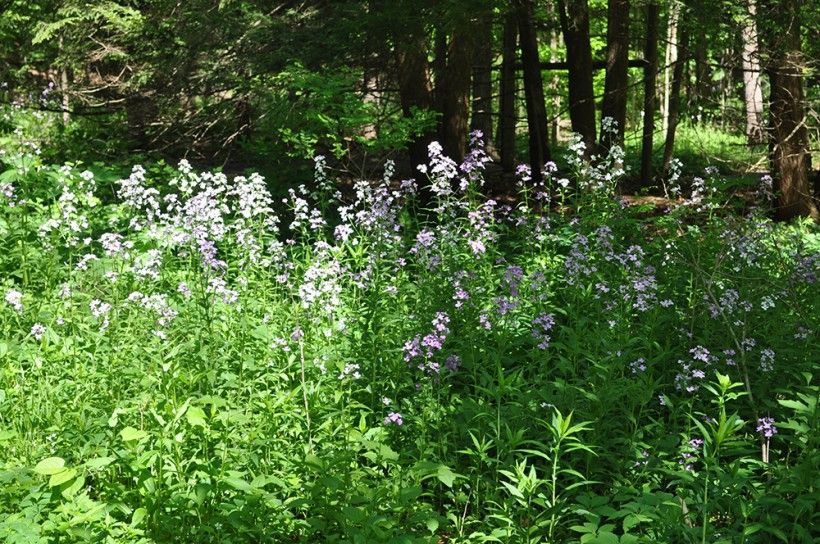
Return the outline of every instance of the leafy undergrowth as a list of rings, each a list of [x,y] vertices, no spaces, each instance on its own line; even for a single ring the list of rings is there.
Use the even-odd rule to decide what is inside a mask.
[[[547,179],[559,189],[550,208],[545,188],[532,186],[522,166],[521,198],[514,208],[480,198],[483,157],[475,150],[460,168],[432,147],[428,169],[432,199],[422,207],[413,182],[392,190],[390,166],[382,183],[360,182],[350,202],[340,202],[321,159],[317,159],[316,183],[274,203],[259,175],[229,180],[221,174],[197,173],[183,162],[173,179],[154,179],[141,168],[110,186],[80,167],[49,167],[28,149],[8,151],[0,189],[0,539],[7,543],[124,542],[811,542],[818,511],[817,389],[820,241],[815,225],[775,225],[763,217],[763,203],[745,218],[722,212],[717,172],[696,180],[684,204],[657,216],[613,198],[618,157],[587,166],[576,146],[567,179],[547,164]]]

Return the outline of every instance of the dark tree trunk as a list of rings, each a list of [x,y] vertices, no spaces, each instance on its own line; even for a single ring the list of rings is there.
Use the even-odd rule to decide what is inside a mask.
[[[596,145],[596,132],[595,107],[589,27],[589,13],[587,0],[559,0],[558,5],[561,25],[567,50],[569,89],[569,111],[573,131],[580,134],[585,142],[588,156],[594,153]]]
[[[537,183],[541,181],[541,170],[545,162],[550,159],[548,146],[547,121],[542,75],[540,68],[537,39],[533,23],[533,9],[532,0],[517,0],[516,5],[519,27],[523,74],[529,137],[530,162],[533,181]]]
[[[658,64],[658,50],[657,46],[659,6],[653,2],[646,6],[646,38],[644,56],[646,64],[644,71],[644,91],[643,126],[640,178],[643,186],[651,186],[653,182],[652,166],[653,138],[655,128],[656,88],[656,83]]]
[[[605,85],[605,91],[602,107],[602,118],[611,117],[617,124],[618,133],[615,138],[602,130],[601,135],[601,147],[607,151],[612,144],[622,144],[625,129],[628,85],[629,23],[630,22],[629,11],[630,4],[629,0],[609,0],[608,5],[607,40],[607,63]]]
[[[683,82],[684,68],[687,60],[688,36],[688,32],[683,23],[678,30],[679,41],[678,48],[678,56],[675,62],[673,69],[670,93],[668,104],[668,124],[665,139],[663,162],[663,168],[664,176],[668,171],[669,167],[673,157],[675,137],[677,126],[679,122],[680,112],[680,95]]]
[[[518,29],[517,21],[514,13],[510,12],[506,15],[504,23],[502,51],[503,58],[500,79],[500,113],[498,135],[499,133],[500,150],[502,170],[504,174],[512,174],[515,166],[515,142],[517,85],[515,63],[516,65],[516,57]]]
[[[768,26],[767,33],[770,56],[767,70],[770,80],[770,94],[771,162],[778,198],[776,217],[785,220],[800,216],[808,216],[820,222],[820,212],[813,198],[809,178],[811,163],[804,105],[803,80],[802,70],[805,64],[801,49],[800,21],[798,0],[775,0],[768,3],[768,20],[760,22]]]
[[[448,45],[446,69],[444,73],[442,98],[442,144],[447,155],[458,163],[462,161],[466,153],[467,139],[469,127],[469,102],[471,86],[471,71],[473,55],[473,40],[467,25],[461,25],[453,32]]]
[[[492,121],[492,63],[493,59],[492,40],[492,13],[488,13],[481,20],[477,42],[474,52],[473,73],[473,88],[471,130],[482,132],[486,150],[489,155],[494,156],[495,152]]]
[[[433,109],[438,112],[442,112],[444,108],[444,97],[446,93],[447,78],[446,77],[448,46],[448,38],[447,34],[442,27],[439,25],[435,27],[433,42],[433,58],[430,67],[432,75],[433,103]],[[444,139],[443,128],[443,124],[439,122],[438,129],[436,138],[440,141]]]
[[[694,53],[695,67],[695,93],[694,106],[701,105],[705,99],[709,97],[711,85],[711,77],[710,68],[708,63],[707,44],[707,36],[702,32],[695,33],[695,49]]]
[[[429,75],[429,68],[427,52],[427,41],[422,29],[417,29],[415,35],[403,36],[396,42],[397,68],[399,95],[402,111],[405,117],[411,117],[414,110],[427,111],[433,109],[433,98]],[[416,168],[419,164],[427,164],[427,149],[434,136],[430,131],[416,136],[408,144],[412,173],[420,184],[426,181]]]

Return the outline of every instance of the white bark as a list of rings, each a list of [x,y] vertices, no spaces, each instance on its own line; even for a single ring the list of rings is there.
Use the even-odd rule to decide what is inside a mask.
[[[678,57],[678,30],[680,11],[680,4],[674,0],[670,3],[667,27],[665,54],[663,90],[663,97],[661,105],[662,125],[662,130],[664,134],[667,132],[669,123],[669,103],[670,97],[673,66]]]
[[[761,73],[758,43],[758,35],[756,23],[756,7],[755,0],[746,0],[747,13],[742,22],[741,34],[743,43],[742,58],[742,63],[744,83],[744,98],[746,113],[746,133],[750,143],[758,143],[763,141],[763,102],[761,84]]]

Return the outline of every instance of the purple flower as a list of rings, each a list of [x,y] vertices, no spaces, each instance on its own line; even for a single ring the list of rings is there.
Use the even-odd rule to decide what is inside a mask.
[[[553,314],[544,313],[532,320],[533,329],[532,332],[532,336],[539,340],[538,349],[546,350],[549,346],[551,338],[549,333],[555,325],[555,319]]]
[[[762,434],[765,438],[769,439],[778,432],[775,426],[775,422],[774,418],[768,417],[758,418],[758,426],[756,427],[756,431]]]
[[[484,243],[480,240],[468,240],[468,244],[471,250],[475,256],[480,256],[486,252],[486,248]]]
[[[40,341],[44,335],[46,331],[46,327],[40,323],[36,323],[32,326],[30,334],[38,341]]]
[[[689,440],[688,444],[694,449],[698,449],[699,447],[703,445],[704,441],[703,440],[698,438],[694,438],[694,439]]]
[[[400,413],[396,412],[390,412],[386,418],[385,416],[384,423],[386,425],[395,425],[399,426],[403,425],[403,417]]]
[[[644,358],[640,358],[632,362],[631,362],[629,366],[632,374],[636,374],[639,372],[643,372],[647,370],[646,362]]]
[[[694,348],[690,349],[690,353],[692,354],[692,358],[697,361],[698,360],[708,364],[711,358],[709,350],[699,345]]]
[[[448,357],[445,362],[445,368],[451,372],[456,372],[461,364],[461,358],[457,355],[453,354]]]

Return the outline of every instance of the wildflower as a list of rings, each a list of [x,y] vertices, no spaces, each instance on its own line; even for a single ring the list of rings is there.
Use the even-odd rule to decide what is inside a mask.
[[[709,364],[711,357],[709,350],[699,345],[689,350],[692,355],[693,360],[700,361]]]
[[[703,445],[704,441],[703,440],[698,438],[694,438],[694,439],[689,440],[688,444],[694,449],[698,449],[699,447]]]
[[[89,307],[92,315],[98,319],[103,319],[99,330],[105,330],[109,325],[109,320],[108,315],[111,309],[111,305],[94,298],[90,303]]]
[[[382,404],[386,405],[384,406],[390,406],[388,405],[392,404],[392,400],[388,397],[384,396],[381,400]]]
[[[403,425],[403,417],[400,413],[396,412],[390,412],[386,418],[385,416],[384,423],[386,425],[395,425],[399,426]]]
[[[769,348],[761,350],[760,365],[760,369],[764,372],[771,372],[774,368],[775,352]]]
[[[484,244],[481,240],[468,240],[468,244],[474,255],[478,257],[486,252],[486,248]]]
[[[35,323],[32,327],[30,333],[37,341],[40,341],[44,335],[46,331],[46,327],[39,323]]]
[[[445,362],[445,368],[451,372],[456,372],[461,364],[461,358],[457,355],[453,354],[448,357]]]
[[[180,282],[177,288],[177,292],[181,293],[185,299],[190,299],[192,295],[192,294],[189,287],[186,282]]]
[[[538,348],[544,350],[548,349],[551,337],[549,333],[555,325],[555,319],[553,314],[544,313],[532,320],[533,329],[532,332],[532,336],[539,340]]]
[[[6,303],[10,305],[17,313],[21,313],[23,310],[23,306],[22,302],[23,294],[15,289],[11,289],[6,292],[5,297]]]
[[[768,417],[762,417],[757,420],[758,426],[756,427],[756,431],[762,434],[765,438],[769,439],[778,432],[776,427],[774,418]]]
[[[644,358],[640,358],[632,362],[631,362],[629,366],[632,374],[636,374],[639,372],[643,372],[647,370],[646,362]]]
[[[361,379],[360,365],[353,363],[347,363],[339,375],[337,379],[342,380],[346,378],[351,377],[354,379]]]

